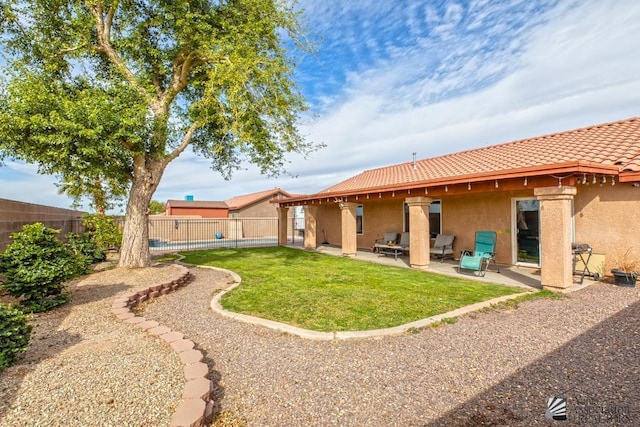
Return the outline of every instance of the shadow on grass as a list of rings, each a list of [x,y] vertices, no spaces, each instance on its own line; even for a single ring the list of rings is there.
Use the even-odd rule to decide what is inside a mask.
[[[637,302],[587,331],[548,355],[521,369],[510,377],[463,404],[456,407],[428,426],[532,426],[565,425],[631,426],[640,425],[640,362],[640,302]],[[548,399],[555,397],[566,399],[566,422],[549,420],[545,416]]]

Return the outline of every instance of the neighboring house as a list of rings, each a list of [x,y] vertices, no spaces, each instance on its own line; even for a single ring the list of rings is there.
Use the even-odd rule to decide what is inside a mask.
[[[628,249],[640,250],[640,117],[620,121],[369,170],[313,195],[294,196],[279,204],[284,212],[295,206],[303,206],[305,210],[305,248],[315,248],[322,240],[341,245],[343,254],[355,255],[357,248],[368,248],[387,231],[410,231],[410,265],[422,269],[429,265],[430,238],[439,233],[456,235],[454,249],[457,257],[461,249],[473,248],[475,232],[479,230],[495,230],[498,234],[496,259],[499,263],[511,265],[540,266],[542,286],[554,289],[570,287],[573,282],[572,242],[587,243],[595,253],[604,254],[608,262]]]
[[[166,216],[193,216],[203,218],[227,218],[229,215],[229,209],[226,203],[222,201],[204,201],[182,200],[168,200],[166,206]]]
[[[205,201],[183,200],[168,200],[166,206],[166,215],[171,216],[192,216],[204,218],[278,218],[277,205],[271,202],[284,198],[292,197],[291,195],[282,189],[276,188],[273,189],[234,197],[225,201]]]
[[[275,200],[285,199],[291,197],[290,193],[278,188],[239,196],[237,196],[225,201],[229,211],[229,217],[234,218],[278,218],[277,206],[271,202]]]

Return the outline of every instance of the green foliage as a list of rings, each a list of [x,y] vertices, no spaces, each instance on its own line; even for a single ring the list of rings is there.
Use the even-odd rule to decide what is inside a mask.
[[[90,232],[80,234],[70,233],[66,234],[67,246],[76,256],[81,264],[83,270],[87,270],[90,265],[96,262],[104,261],[106,258],[105,252],[96,244],[94,233]]]
[[[65,281],[75,276],[83,271],[82,263],[78,259],[56,236],[59,231],[45,227],[41,222],[24,226],[21,232],[10,234],[13,241],[0,256],[3,269],[6,273],[6,281],[1,285],[9,294],[17,298],[21,298],[21,304],[31,311],[37,312],[44,311],[67,302],[67,296],[63,291]]]
[[[86,231],[91,237],[96,247],[103,252],[109,249],[121,247],[122,241],[122,232],[120,227],[113,217],[107,216],[89,214],[84,216],[83,217],[83,224],[85,227]]]
[[[15,361],[18,354],[26,350],[28,345],[32,326],[28,322],[28,317],[16,306],[0,303],[0,371],[12,365]]]
[[[150,214],[159,214],[165,212],[166,208],[164,204],[156,200],[152,200],[149,208]]]
[[[284,0],[174,0],[89,1],[5,0],[1,1],[0,47],[7,61],[0,72],[0,132],[0,158],[11,157],[38,164],[40,172],[60,176],[60,190],[76,198],[89,194],[98,212],[111,201],[128,193],[127,220],[136,226],[125,227],[120,265],[132,266],[144,251],[149,262],[147,233],[146,210],[167,165],[189,146],[197,153],[211,160],[212,168],[228,178],[247,161],[254,163],[265,174],[276,175],[284,171],[288,152],[310,153],[321,146],[304,141],[296,125],[307,104],[293,81],[294,60],[284,47],[312,50],[303,34],[295,6]]]

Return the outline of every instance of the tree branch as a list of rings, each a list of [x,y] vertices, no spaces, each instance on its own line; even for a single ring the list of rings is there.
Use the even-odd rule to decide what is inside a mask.
[[[162,101],[164,108],[168,110],[169,106],[177,95],[186,87],[189,73],[194,65],[200,63],[195,58],[195,53],[193,52],[189,53],[184,60],[182,59],[184,55],[184,51],[181,51],[176,57],[174,61],[172,79],[171,83],[165,92],[162,97]]]
[[[147,103],[152,109],[156,106],[156,102],[147,92],[121,58],[120,58],[110,42],[110,35],[111,25],[115,11],[115,7],[108,12],[107,21],[105,24],[103,13],[102,2],[97,0],[95,7],[89,8],[96,21],[97,39],[97,50],[105,55],[116,68],[125,78],[133,88]],[[111,4],[117,5],[117,0]]]
[[[192,137],[195,132],[200,126],[199,122],[195,121],[189,128],[183,138],[179,146],[171,153],[165,159],[166,164],[167,164],[179,156],[187,147],[191,141]]]

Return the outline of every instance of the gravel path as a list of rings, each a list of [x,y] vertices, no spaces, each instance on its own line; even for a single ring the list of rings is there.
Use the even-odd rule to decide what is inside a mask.
[[[215,290],[227,286],[228,277],[212,269],[192,268],[195,278],[188,286],[143,305],[144,315],[185,334],[205,353],[220,410],[215,426],[403,426],[550,425],[545,416],[547,398],[567,398],[567,425],[640,425],[640,303],[638,290],[599,283],[559,300],[541,299],[524,303],[518,308],[465,315],[456,322],[400,336],[346,341],[311,341],[218,316],[208,307]],[[30,348],[17,364],[0,374],[0,426],[167,426],[179,401],[184,383],[179,358],[164,342],[118,320],[110,313],[111,301],[132,288],[161,281],[176,274],[171,266],[130,271],[116,270],[92,275],[72,283],[73,302],[53,312],[38,315]]]
[[[415,334],[363,340],[315,342],[221,317],[210,311],[209,304],[216,287],[222,286],[221,273],[208,269],[192,268],[195,278],[187,287],[146,305],[144,315],[182,332],[206,353],[221,410],[216,425],[285,426],[338,425],[342,426],[549,425],[545,412],[548,397],[567,398],[568,425],[640,425],[640,361],[640,306],[638,290],[601,283],[588,287],[562,299],[540,299],[524,303],[516,309],[483,312],[462,317],[456,323],[422,330]]]
[[[138,270],[110,270],[86,276],[70,284],[71,302],[51,312],[36,315],[29,349],[23,355],[18,364],[0,373],[0,426],[167,426],[180,400],[184,383],[182,365],[178,357],[165,342],[119,320],[111,313],[111,301],[128,290],[147,284],[153,284],[176,276],[176,267],[167,266]]]

